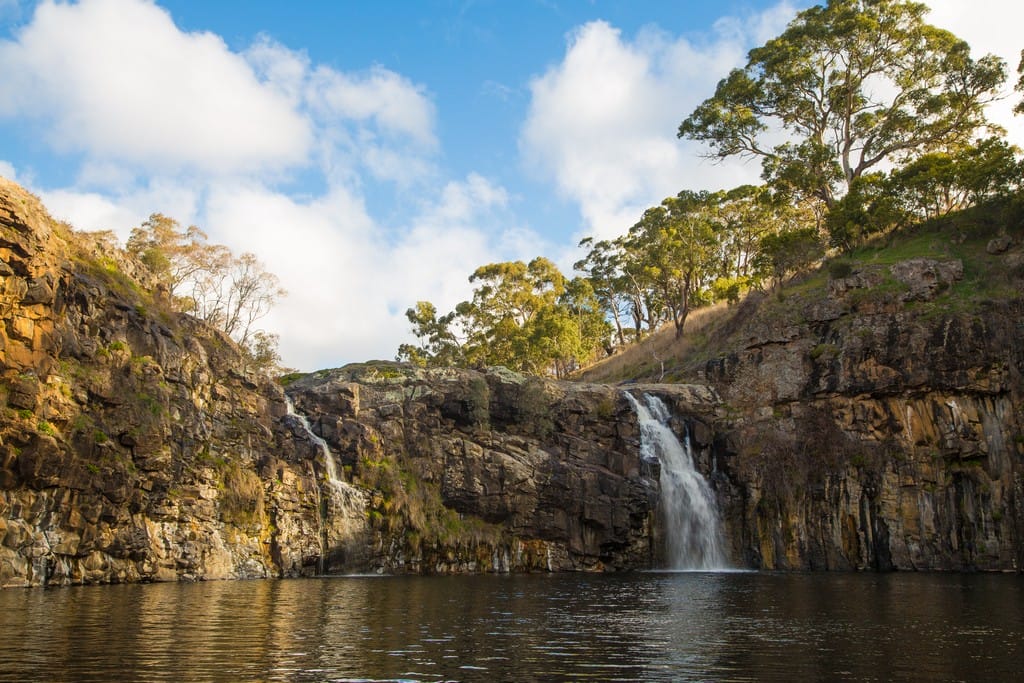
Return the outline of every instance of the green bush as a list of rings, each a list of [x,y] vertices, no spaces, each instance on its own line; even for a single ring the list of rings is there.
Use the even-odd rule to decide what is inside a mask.
[[[835,260],[828,263],[828,269],[830,278],[838,280],[848,277],[853,273],[853,265],[849,261],[843,260]]]

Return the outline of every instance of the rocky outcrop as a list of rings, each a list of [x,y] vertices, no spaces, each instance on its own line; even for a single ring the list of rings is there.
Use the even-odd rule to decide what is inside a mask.
[[[318,447],[287,418],[284,396],[277,386],[248,371],[233,342],[214,330],[172,310],[147,290],[145,270],[113,245],[109,236],[76,234],[49,218],[36,199],[17,186],[0,179],[0,506],[0,586],[294,575],[315,573],[325,545],[343,549],[366,547],[364,506],[324,486]]]
[[[636,419],[618,389],[551,382],[502,371],[426,371],[390,364],[367,365],[314,373],[287,388],[301,414],[293,414],[280,386],[253,372],[230,339],[190,317],[174,312],[141,266],[119,249],[110,235],[77,233],[49,218],[34,197],[4,180],[0,185],[0,411],[0,586],[308,575],[336,571],[420,571],[607,570],[649,566],[654,560],[656,473],[640,462]],[[680,403],[713,404],[709,392],[677,387],[669,393]]]
[[[1024,565],[1024,401],[1023,304],[1020,297],[965,310],[955,299],[941,297],[964,276],[961,262],[915,259],[831,279],[828,296],[747,302],[743,325],[733,333],[741,341],[736,352],[708,363],[703,377],[720,391],[731,416],[715,424],[719,453],[730,481],[725,513],[736,558],[748,566],[787,569],[871,569],[1020,570]]]
[[[652,543],[657,496],[657,472],[640,460],[637,418],[620,390],[606,386],[573,384],[526,377],[497,368],[483,372],[449,369],[420,369],[392,364],[369,364],[315,373],[290,385],[287,391],[340,459],[351,481],[374,491],[370,513],[376,536],[376,565],[392,571],[433,571],[616,570],[651,566],[658,558]],[[712,392],[696,387],[666,387],[659,393],[694,412],[712,410],[717,400]]]

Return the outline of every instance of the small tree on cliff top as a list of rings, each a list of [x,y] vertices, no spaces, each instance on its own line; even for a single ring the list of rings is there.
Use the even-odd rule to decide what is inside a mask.
[[[503,365],[514,370],[563,376],[583,362],[602,352],[610,337],[611,329],[605,320],[603,310],[589,282],[580,278],[567,280],[551,261],[540,256],[527,263],[520,261],[489,264],[476,269],[469,280],[476,284],[472,300],[461,302],[453,312],[439,316],[433,303],[422,301],[406,312],[420,345],[401,344],[396,359],[431,366],[470,365]]]
[[[157,277],[175,307],[209,323],[229,335],[244,348],[255,366],[268,370],[279,361],[276,350],[277,337],[256,329],[253,325],[266,315],[279,298],[286,294],[275,275],[267,271],[254,254],[248,252],[236,257],[226,246],[206,243],[207,235],[193,225],[184,230],[176,220],[155,212],[140,226],[132,230],[126,245],[127,251],[141,260]]]
[[[218,247],[206,244],[207,235],[194,225],[183,230],[177,221],[159,213],[154,213],[140,226],[133,229],[126,243],[126,250],[145,264],[167,290],[168,295],[172,298],[180,294],[182,286],[204,269],[211,250]]]

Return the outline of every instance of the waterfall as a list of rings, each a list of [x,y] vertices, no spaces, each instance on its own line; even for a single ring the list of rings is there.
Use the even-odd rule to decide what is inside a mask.
[[[307,418],[298,412],[291,398],[286,395],[288,425],[295,437],[305,437],[319,448],[326,475],[326,487],[316,473],[313,461],[309,461],[310,471],[314,475],[318,514],[317,518],[319,551],[316,574],[323,575],[331,571],[344,570],[351,557],[360,557],[360,551],[368,545],[363,535],[367,529],[367,513],[370,499],[365,492],[341,479],[337,462],[326,441],[312,430]]]
[[[713,493],[706,479],[696,470],[688,433],[681,443],[669,426],[670,413],[661,400],[646,393],[641,401],[626,393],[637,415],[641,433],[641,455],[644,460],[660,463],[660,487],[667,561],[669,569],[708,570],[726,568],[718,512]]]
[[[347,486],[339,477],[337,463],[328,445],[324,439],[313,432],[306,416],[298,413],[290,396],[285,395],[287,414],[296,420],[308,438],[319,448],[324,463],[329,485],[336,489],[341,489]]]

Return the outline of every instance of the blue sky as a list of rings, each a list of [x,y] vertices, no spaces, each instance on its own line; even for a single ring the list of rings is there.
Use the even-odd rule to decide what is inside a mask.
[[[446,310],[470,294],[467,276],[482,263],[547,255],[568,269],[580,237],[621,235],[647,207],[684,188],[722,188],[757,180],[759,168],[752,164],[713,165],[701,159],[699,146],[674,138],[677,125],[752,48],[780,32],[807,0],[683,1],[304,2],[95,0],[64,4],[0,0],[0,172],[39,193],[54,214],[81,229],[110,229],[122,236],[156,210],[204,228],[214,241],[257,254],[290,292],[263,325],[280,336],[284,363],[305,370],[392,355],[409,334],[402,311],[422,298]],[[1024,18],[1016,0],[933,0],[931,20],[968,40],[977,54],[996,52],[1015,65],[1024,40],[1016,36]],[[1009,100],[992,112],[1019,145],[1023,137]]]

